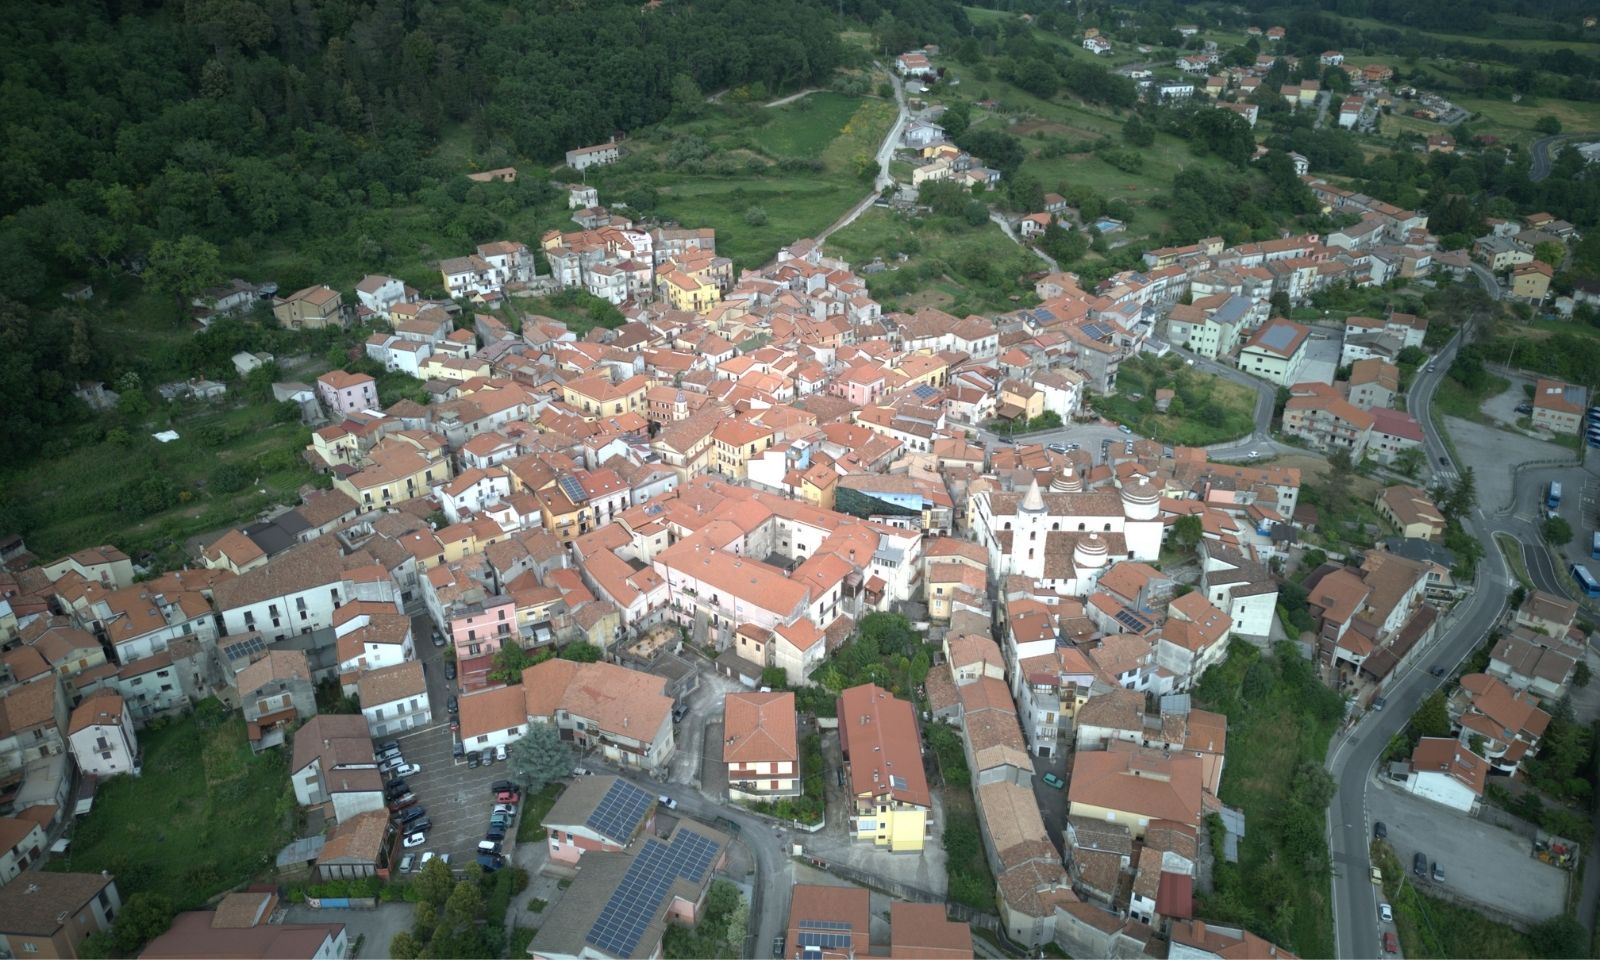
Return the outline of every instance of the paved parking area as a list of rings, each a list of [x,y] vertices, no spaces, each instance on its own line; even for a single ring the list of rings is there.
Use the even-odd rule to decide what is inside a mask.
[[[1412,858],[1420,849],[1432,863],[1438,860],[1445,873],[1445,882],[1420,881],[1421,888],[1446,887],[1466,898],[1492,905],[1535,922],[1560,912],[1565,899],[1565,872],[1533,858],[1528,839],[1380,782],[1369,794],[1370,818],[1386,823],[1389,841],[1413,882],[1417,879],[1411,872]]]
[[[493,781],[504,778],[506,767],[500,764],[472,769],[451,757],[453,738],[448,726],[438,725],[399,739],[403,754],[409,762],[420,764],[422,772],[406,779],[433,824],[427,843],[414,850],[450,854],[452,867],[460,868],[472,862],[476,855],[476,845],[484,836],[493,807],[489,786]],[[508,851],[514,843],[514,823],[501,847]]]
[[[346,925],[348,939],[353,947],[358,937],[362,938],[361,949],[351,955],[355,957],[391,957],[390,944],[395,934],[412,929],[415,906],[409,903],[385,903],[371,910],[341,910],[313,909],[302,904],[292,904],[287,907],[286,921],[290,923],[342,923]]]

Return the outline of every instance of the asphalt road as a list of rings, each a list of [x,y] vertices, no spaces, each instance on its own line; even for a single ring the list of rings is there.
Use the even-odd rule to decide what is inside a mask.
[[[1193,361],[1196,369],[1218,376],[1256,391],[1256,400],[1253,415],[1253,433],[1248,436],[1208,447],[1208,452],[1214,459],[1225,460],[1247,459],[1252,451],[1267,456],[1296,449],[1278,443],[1271,438],[1271,423],[1277,392],[1276,386],[1226,365],[1199,356],[1181,348],[1173,347],[1174,351]]]
[[[1471,262],[1469,266],[1472,271],[1491,298],[1497,300],[1503,297],[1503,291],[1494,275],[1485,267],[1475,262]]]
[[[1443,682],[1427,673],[1428,666],[1443,665],[1451,671],[1481,644],[1500,616],[1513,581],[1499,550],[1489,546],[1478,569],[1476,586],[1445,620],[1440,633],[1387,688],[1385,710],[1368,712],[1334,740],[1327,763],[1337,789],[1328,812],[1329,845],[1334,866],[1332,886],[1337,957],[1374,957],[1380,934],[1377,916],[1377,888],[1369,881],[1371,819],[1368,802],[1372,775],[1389,741],[1406,724],[1421,702]],[[1408,396],[1408,406],[1423,428],[1429,465],[1446,478],[1455,476],[1455,469],[1429,415],[1432,397],[1459,344],[1459,333],[1436,358],[1434,371],[1420,370]],[[1523,521],[1499,514],[1485,515],[1481,507],[1463,521],[1468,533],[1490,546],[1495,532],[1523,533]]]

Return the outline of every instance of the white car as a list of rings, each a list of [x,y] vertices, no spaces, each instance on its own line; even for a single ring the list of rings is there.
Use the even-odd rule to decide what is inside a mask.
[[[493,814],[504,814],[515,815],[517,811],[517,805],[510,803],[496,803],[493,809]]]
[[[395,772],[396,778],[405,778],[417,774],[421,772],[420,764],[412,763],[407,763],[399,767]]]
[[[1383,923],[1393,922],[1393,912],[1390,904],[1381,902],[1378,906],[1380,919]]]
[[[678,805],[677,801],[670,797],[665,795],[658,796],[659,805],[668,809],[676,809]]]
[[[420,846],[426,842],[426,834],[422,832],[417,832],[406,836],[403,842],[403,846],[408,849]]]
[[[494,751],[495,758],[497,762],[505,762],[507,759],[507,749],[505,745],[501,744],[496,747]]]
[[[421,862],[424,865],[434,859],[438,859],[448,865],[450,858],[450,854],[446,853],[442,854],[436,854],[435,852],[429,851],[423,854]]]

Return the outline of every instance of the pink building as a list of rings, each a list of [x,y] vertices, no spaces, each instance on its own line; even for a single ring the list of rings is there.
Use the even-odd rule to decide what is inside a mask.
[[[504,596],[491,596],[480,602],[460,606],[453,609],[449,620],[450,632],[458,661],[496,653],[508,638],[515,643],[516,623],[514,599]]]
[[[330,416],[339,417],[351,413],[377,408],[378,402],[375,380],[370,375],[334,370],[319,377],[316,382],[317,395]]]
[[[542,821],[547,831],[550,860],[559,863],[573,865],[586,853],[594,851],[621,852],[637,834],[654,830],[655,798],[629,781],[613,776],[576,777]],[[604,816],[596,816],[596,811],[602,808],[607,812]]]
[[[864,406],[872,404],[887,385],[887,373],[884,369],[868,364],[858,364],[845,371],[833,381],[831,392],[858,406]]]

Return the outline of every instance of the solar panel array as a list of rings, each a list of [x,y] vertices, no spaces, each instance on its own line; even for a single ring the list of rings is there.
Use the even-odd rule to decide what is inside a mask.
[[[574,476],[561,476],[558,481],[562,490],[574,504],[580,504],[586,501],[588,497],[581,484]]]
[[[1090,338],[1097,341],[1105,339],[1110,337],[1112,332],[1110,328],[1100,323],[1087,323],[1081,328],[1084,334]]]
[[[586,938],[587,942],[616,956],[630,956],[661,906],[666,892],[680,878],[700,883],[716,855],[718,845],[697,833],[680,830],[669,844],[653,839],[645,843],[598,917]]]
[[[631,783],[619,778],[613,784],[587,819],[586,825],[605,837],[625,843],[632,835],[653,800],[647,793]]]
[[[1141,634],[1149,630],[1153,624],[1151,620],[1138,614],[1124,605],[1115,616],[1116,621],[1128,629],[1131,633]]]
[[[818,920],[800,920],[797,925],[800,931],[797,936],[798,945],[804,948],[848,949],[851,945],[851,925],[846,922]]]
[[[228,644],[224,649],[225,654],[230,661],[267,652],[267,644],[265,639],[259,635],[249,635],[235,643]]]
[[[890,778],[892,788],[897,789],[904,790],[909,787],[905,778],[897,775],[891,775]]]

